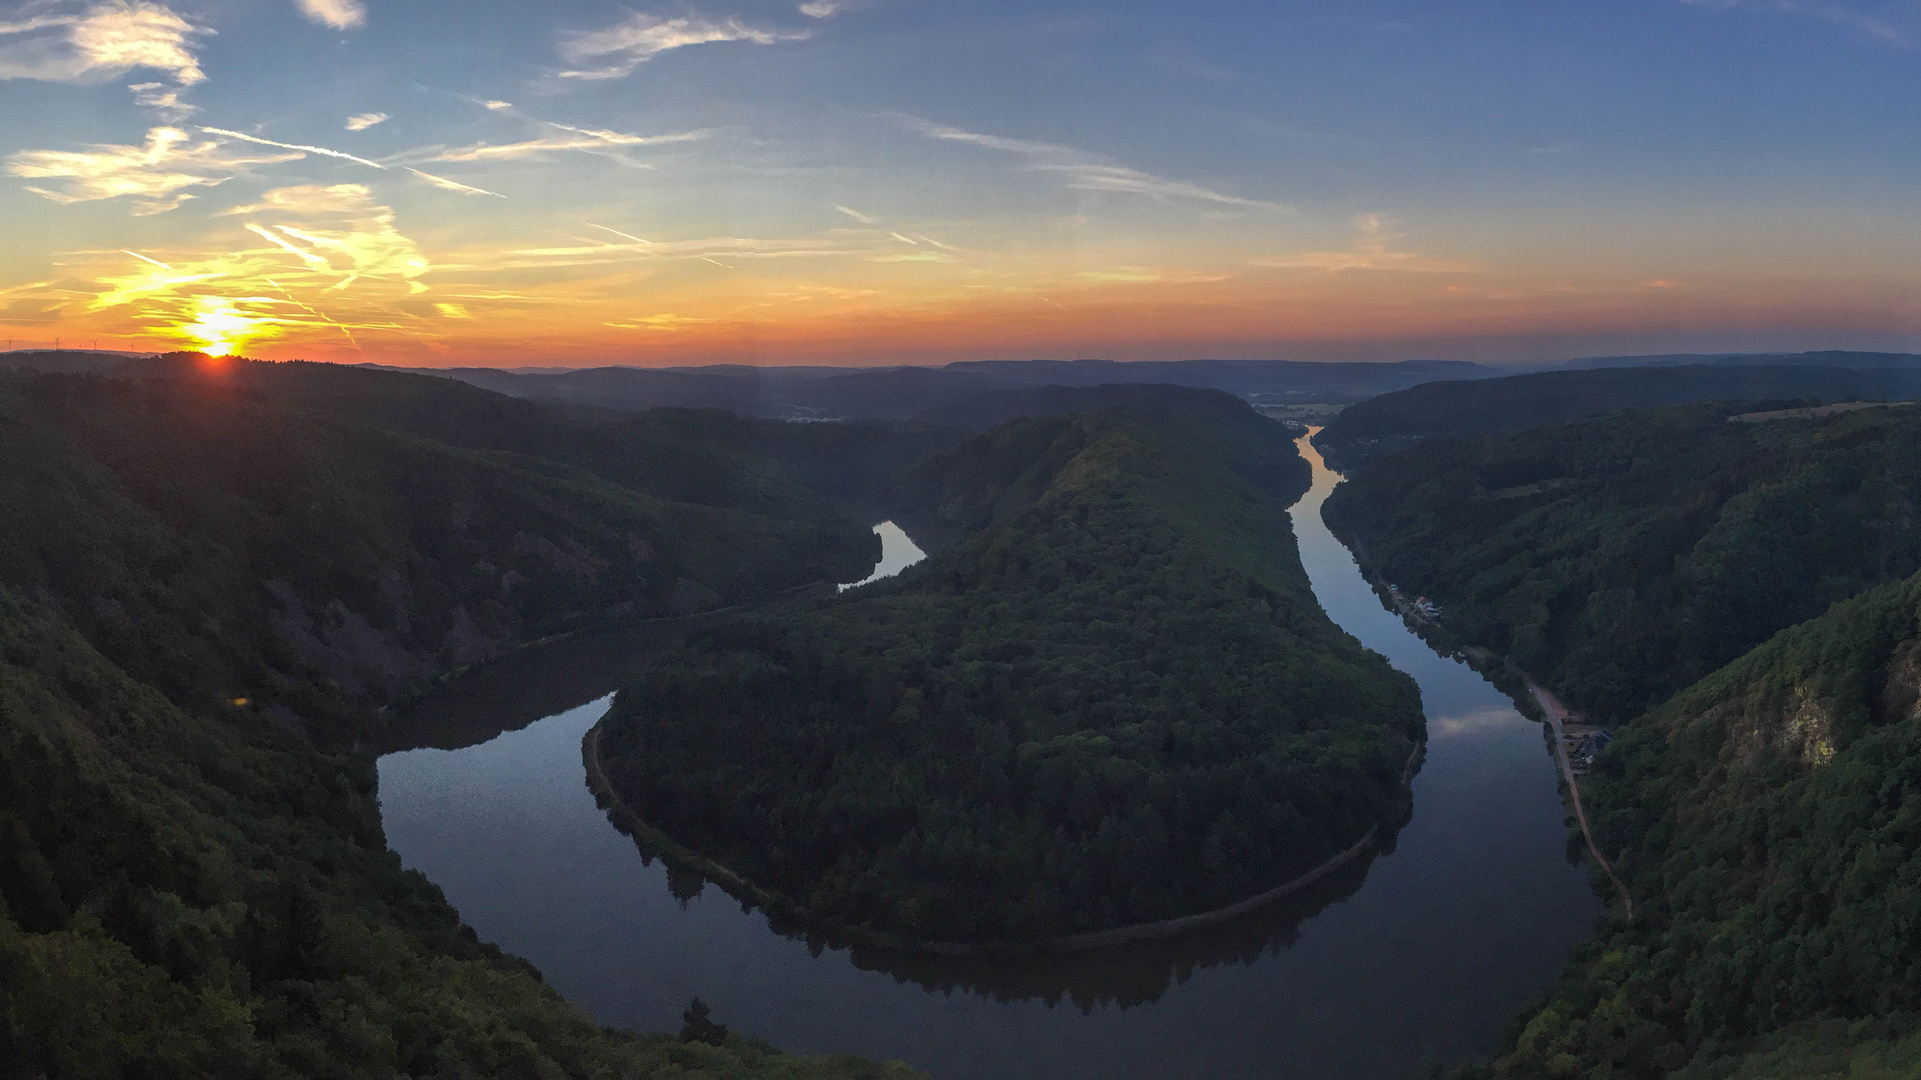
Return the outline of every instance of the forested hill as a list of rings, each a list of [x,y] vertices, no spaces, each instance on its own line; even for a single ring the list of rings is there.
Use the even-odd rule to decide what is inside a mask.
[[[1360,553],[1365,566],[1409,595],[1424,593],[1441,605],[1440,636],[1507,654],[1579,709],[1608,724],[1629,719],[1753,648],[1775,633],[1871,586],[1921,571],[1921,406],[1874,408],[1822,418],[1730,423],[1728,406],[1694,405],[1619,413],[1501,435],[1437,439],[1370,465],[1335,490],[1324,511],[1331,528]]]
[[[1921,924],[1914,915],[1921,906],[1921,576],[1878,587],[1780,635],[1626,727],[1582,783],[1598,843],[1635,896],[1636,923],[1612,921],[1575,953],[1555,989],[1518,1024],[1509,1051],[1486,1074],[1516,1078],[1888,1080],[1921,1074]]]
[[[1285,512],[1308,481],[1285,431],[1224,394],[1156,388],[1129,404],[1086,414],[1016,421],[986,433],[917,472],[919,489],[977,533],[894,579],[793,608],[738,618],[655,662],[622,692],[596,740],[612,788],[650,827],[753,882],[774,912],[826,933],[923,941],[1026,942],[1205,912],[1265,891],[1351,847],[1377,825],[1391,833],[1410,813],[1402,772],[1424,728],[1415,685],[1330,623],[1311,595]]]
[[[1921,396],[1921,368],[1839,368],[1809,365],[1726,366],[1703,364],[1672,367],[1561,371],[1460,382],[1435,382],[1384,394],[1351,406],[1334,418],[1315,440],[1337,467],[1350,471],[1429,437],[1497,433],[1626,409],[1704,401],[1741,401],[1786,404],[1910,400]]]
[[[587,472],[540,459],[481,454],[281,407],[218,379],[110,379],[75,375],[0,378],[0,501],[0,582],[58,612],[113,661],[190,709],[246,697],[251,707],[311,729],[364,720],[368,708],[417,692],[438,676],[597,614],[672,614],[716,606],[812,581],[844,579],[871,564],[873,542],[850,524],[795,523],[730,509],[668,502],[602,481]]]
[[[605,1032],[544,987],[525,965],[477,943],[436,889],[385,849],[370,759],[348,749],[380,724],[375,708],[518,643],[606,614],[684,611],[867,569],[872,536],[726,508],[669,502],[542,458],[465,450],[275,401],[222,378],[0,377],[0,751],[0,1074],[45,1077],[892,1076],[861,1062],[801,1062],[735,1039],[722,1048]]]
[[[613,483],[665,499],[777,517],[824,521],[849,496],[858,501],[889,485],[912,464],[959,441],[961,433],[919,422],[799,424],[747,417],[714,409],[658,408],[640,412],[578,409],[516,399],[448,378],[307,362],[266,363],[235,360],[220,367],[220,380],[325,418],[351,417],[356,423],[399,431],[462,448],[512,453],[579,466]],[[206,358],[198,354],[172,354],[126,366],[133,373],[197,372]]]

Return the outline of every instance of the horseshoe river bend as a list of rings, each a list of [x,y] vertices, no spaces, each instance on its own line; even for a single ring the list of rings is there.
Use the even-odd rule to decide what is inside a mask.
[[[587,786],[580,745],[634,660],[679,631],[649,624],[577,636],[528,650],[447,685],[396,724],[378,768],[387,839],[406,864],[433,879],[480,936],[533,963],[553,987],[608,1026],[673,1030],[691,997],[708,1001],[718,1021],[797,1053],[840,1051],[908,1062],[939,1080],[1177,1078],[1344,1080],[1417,1079],[1491,1051],[1508,1017],[1543,988],[1601,909],[1582,867],[1570,864],[1555,766],[1537,725],[1469,667],[1434,652],[1379,603],[1346,549],[1323,527],[1319,507],[1340,479],[1303,438],[1315,484],[1291,510],[1302,557],[1318,599],[1333,620],[1419,682],[1428,723],[1428,752],[1413,782],[1413,820],[1366,855],[1300,892],[1236,919],[1173,937],[1074,953],[1021,958],[945,958],[840,950],[783,935],[715,886],[670,870],[612,825]],[[881,573],[897,572],[920,554],[903,532],[884,522]]]

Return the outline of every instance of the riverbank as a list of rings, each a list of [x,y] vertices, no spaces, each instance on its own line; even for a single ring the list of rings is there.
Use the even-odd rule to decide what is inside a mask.
[[[1632,896],[1609,862],[1601,853],[1595,842],[1582,802],[1578,780],[1567,755],[1561,724],[1571,715],[1564,704],[1552,693],[1539,685],[1532,677],[1522,674],[1528,692],[1542,710],[1552,734],[1553,751],[1569,793],[1569,799],[1590,854],[1612,883],[1622,899],[1627,920],[1632,923],[1634,917]]]
[[[829,934],[848,944],[950,957],[1078,952],[1139,941],[1175,937],[1184,932],[1229,921],[1304,890],[1365,855],[1376,842],[1381,827],[1377,822],[1353,845],[1310,870],[1271,889],[1221,908],[1187,916],[1030,942],[969,943],[907,940],[891,934],[845,927],[829,928]],[[597,722],[582,739],[582,754],[588,786],[615,826],[665,858],[677,861],[744,902],[750,902],[772,915],[798,920],[798,907],[785,897],[765,889],[723,865],[688,849],[646,822],[631,809],[607,781],[598,754],[602,723]],[[1416,743],[1404,765],[1401,782],[1404,787],[1410,784],[1427,745],[1425,740]]]

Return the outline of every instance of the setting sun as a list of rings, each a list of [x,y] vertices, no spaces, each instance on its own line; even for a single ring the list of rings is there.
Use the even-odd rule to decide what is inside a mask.
[[[172,329],[171,335],[212,356],[218,357],[238,354],[249,344],[270,336],[273,328],[272,321],[247,314],[236,307],[233,301],[224,297],[196,296],[192,309],[196,321]]]

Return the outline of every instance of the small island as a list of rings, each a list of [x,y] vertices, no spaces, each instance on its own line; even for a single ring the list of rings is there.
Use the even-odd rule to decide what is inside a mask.
[[[588,740],[590,767],[620,823],[782,919],[831,937],[941,949],[1093,943],[1233,909],[1357,856],[1380,830],[1399,828],[1411,811],[1406,781],[1425,731],[1416,685],[1333,624],[1313,599],[1285,511],[1309,483],[1288,431],[1225,394],[1150,386],[1082,413],[1012,420],[925,464],[900,489],[970,535],[895,579],[735,619],[705,630],[643,669]]]

